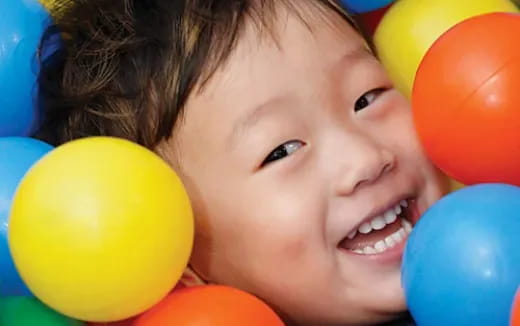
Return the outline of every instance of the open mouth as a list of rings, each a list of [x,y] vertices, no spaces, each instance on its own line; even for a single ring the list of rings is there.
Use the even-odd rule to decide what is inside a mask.
[[[388,250],[405,242],[412,230],[413,210],[415,202],[412,198],[405,200],[401,200],[379,215],[363,223],[350,233],[339,243],[338,247],[361,255],[374,255],[383,253]]]

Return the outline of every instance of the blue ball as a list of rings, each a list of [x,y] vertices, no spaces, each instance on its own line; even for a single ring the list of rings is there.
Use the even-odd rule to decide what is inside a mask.
[[[33,131],[39,118],[37,100],[37,82],[38,68],[37,49],[44,30],[50,21],[49,15],[42,5],[36,0],[0,0],[0,137],[11,136],[27,136]]]
[[[348,11],[353,14],[357,14],[364,13],[372,11],[385,7],[390,4],[396,0],[341,0],[341,2]]]
[[[32,165],[48,152],[54,148],[46,143],[34,139],[19,137],[6,137],[0,139],[0,242],[0,295],[9,296],[19,296],[30,295],[30,291],[26,287],[15,269],[8,246],[7,234],[8,232],[8,220],[9,210],[13,196],[18,185],[22,178]]]
[[[402,281],[406,298],[411,313],[419,326],[432,326],[445,325],[468,326],[480,325],[493,326],[508,326],[511,305],[520,282],[520,187],[502,184],[482,184],[465,188],[444,197],[428,210],[414,228],[407,243],[404,254],[402,268]]]

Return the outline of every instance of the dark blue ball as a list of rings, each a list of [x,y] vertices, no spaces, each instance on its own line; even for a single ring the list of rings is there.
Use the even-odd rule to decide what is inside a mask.
[[[350,13],[355,14],[364,13],[372,11],[385,7],[396,0],[340,0],[343,5]]]

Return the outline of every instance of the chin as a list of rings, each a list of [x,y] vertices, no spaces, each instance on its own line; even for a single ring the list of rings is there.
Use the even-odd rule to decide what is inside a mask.
[[[383,315],[392,315],[399,314],[407,310],[406,303],[404,296],[404,294],[401,293],[393,295],[382,297],[374,298],[374,303],[371,310],[378,314]]]
[[[400,277],[400,270],[383,283],[374,284],[374,286],[365,290],[370,292],[372,295],[365,297],[365,301],[367,310],[380,318],[392,319],[394,316],[398,316],[402,314],[407,310],[404,292],[401,286]]]

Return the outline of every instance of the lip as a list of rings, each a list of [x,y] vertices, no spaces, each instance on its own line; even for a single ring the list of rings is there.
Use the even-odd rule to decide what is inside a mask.
[[[413,198],[409,200],[410,207],[409,208],[409,217],[408,215],[409,223],[410,221],[414,227],[415,225],[421,217],[422,215],[417,199],[418,198]]]

